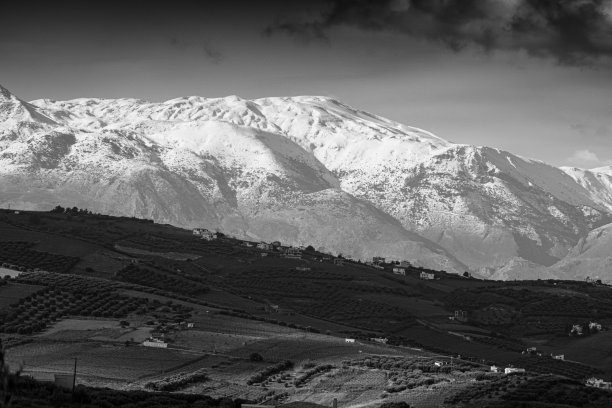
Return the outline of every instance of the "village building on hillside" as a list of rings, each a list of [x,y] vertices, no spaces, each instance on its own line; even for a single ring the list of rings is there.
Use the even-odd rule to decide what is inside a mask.
[[[579,336],[583,335],[583,326],[579,324],[574,324],[569,334],[570,336],[575,335]]]
[[[593,377],[586,380],[585,385],[591,387],[603,389],[612,390],[612,382],[605,381],[601,379],[598,379]]]
[[[386,344],[388,343],[388,339],[386,338],[370,338],[370,341],[377,342],[377,343]]]
[[[193,231],[193,235],[198,236],[202,239],[209,241],[216,239],[218,239],[218,234],[204,228],[194,228]]]
[[[261,242],[257,244],[256,248],[259,249],[268,251],[272,249],[272,245],[265,242]]]
[[[393,273],[399,275],[404,275],[405,277],[406,271],[404,268],[400,267],[393,267]]]
[[[490,366],[490,372],[497,373],[501,372],[500,371],[500,368],[494,365]]]
[[[288,247],[286,251],[287,254],[300,255],[301,255],[302,251],[300,248],[294,247],[290,246],[292,247]]]
[[[408,261],[403,260],[397,265],[400,267],[404,268],[408,268],[412,267],[412,264]]]
[[[353,338],[345,338],[345,343],[355,343],[355,339]]]
[[[435,275],[434,273],[430,273],[423,271],[420,274],[420,279],[429,280],[433,280],[435,279]]]
[[[526,369],[522,368],[512,367],[507,367],[504,369],[504,373],[506,374],[519,373],[524,373]]]
[[[454,313],[454,320],[465,322],[468,320],[468,315],[467,311],[463,310],[455,310]]]
[[[593,332],[595,331],[600,332],[598,331],[602,331],[602,326],[600,323],[594,322],[589,322],[589,331]]]
[[[162,340],[154,337],[150,337],[150,338],[146,340],[141,344],[146,347],[161,348],[167,348],[168,344]]]
[[[551,354],[551,356],[553,359],[560,360],[564,360],[564,354],[555,355]]]
[[[374,258],[373,256],[372,262],[377,265],[384,263],[385,263],[386,258],[382,257],[375,256]]]

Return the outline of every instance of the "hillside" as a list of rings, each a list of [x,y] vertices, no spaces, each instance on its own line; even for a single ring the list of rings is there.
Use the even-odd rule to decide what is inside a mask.
[[[24,373],[40,380],[51,380],[56,373],[68,373],[78,359],[78,384],[90,387],[109,387],[129,392],[121,398],[129,399],[130,392],[163,388],[183,393],[276,402],[307,401],[329,406],[336,397],[341,407],[378,406],[384,401],[407,401],[419,407],[453,406],[473,394],[505,400],[515,381],[537,388],[554,376],[566,387],[590,393],[581,383],[588,376],[610,378],[611,351],[606,344],[612,320],[610,287],[593,282],[557,281],[487,281],[415,267],[394,273],[398,265],[385,262],[377,267],[331,256],[309,248],[295,249],[293,257],[286,257],[287,247],[259,249],[251,243],[222,235],[207,242],[190,231],[141,219],[100,215],[73,208],[51,212],[5,211],[0,212],[0,259],[3,273],[14,277],[0,280],[0,336],[7,348],[7,361],[13,369],[23,362]],[[528,373],[513,380],[488,371],[490,365],[525,367]],[[573,324],[587,325],[591,320],[602,324],[602,329],[567,337]],[[163,339],[168,348],[158,349],[141,346],[150,335]],[[559,361],[547,356],[565,353],[571,361]],[[585,351],[595,344],[599,344],[597,358]],[[536,347],[540,355],[524,354],[527,347]],[[421,273],[431,274],[432,279],[422,279]]]

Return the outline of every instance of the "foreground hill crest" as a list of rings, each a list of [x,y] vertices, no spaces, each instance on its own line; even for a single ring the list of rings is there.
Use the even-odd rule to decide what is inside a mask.
[[[546,268],[558,262],[591,230],[611,222],[612,177],[604,172],[572,172],[491,148],[452,144],[430,133],[352,108],[332,98],[312,96],[284,97],[247,100],[234,96],[223,98],[184,97],[156,103],[133,99],[106,99],[84,98],[66,101],[38,100],[23,104],[2,87],[0,135],[0,204],[47,210],[57,205],[75,205],[105,213],[145,217],[185,227],[204,226],[223,230],[240,237],[309,245],[361,258],[381,254],[391,258],[410,260],[427,267],[461,272],[468,269],[487,276],[521,259]],[[583,182],[587,177],[597,177],[599,184]],[[19,186],[26,184],[32,186],[25,194]],[[580,276],[580,271],[563,272]],[[512,277],[513,271],[506,271],[504,276]]]

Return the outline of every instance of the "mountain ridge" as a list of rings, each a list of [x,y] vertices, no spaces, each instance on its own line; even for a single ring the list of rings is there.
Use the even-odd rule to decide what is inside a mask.
[[[612,178],[603,171],[571,171],[490,147],[451,143],[424,130],[404,125],[351,107],[332,98],[311,96],[275,97],[247,100],[239,97],[209,98],[194,96],[154,102],[126,98],[116,99],[81,98],[65,101],[40,99],[29,102],[35,116],[7,110],[10,119],[0,124],[0,187],[7,202],[33,209],[69,203],[110,213],[141,216],[181,226],[206,226],[257,239],[282,239],[291,243],[314,244],[331,251],[362,258],[380,254],[395,259],[406,259],[430,268],[461,272],[466,269],[490,277],[517,258],[548,268],[563,259],[575,245],[593,229],[612,222]],[[28,192],[18,192],[18,183],[29,183]],[[587,176],[599,180],[599,184],[588,183]],[[266,227],[266,221],[277,228]]]

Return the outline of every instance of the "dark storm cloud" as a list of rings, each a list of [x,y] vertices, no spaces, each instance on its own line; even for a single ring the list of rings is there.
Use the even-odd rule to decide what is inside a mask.
[[[612,55],[612,0],[382,0],[331,0],[321,3],[320,14],[313,18],[305,17],[299,20],[284,21],[266,28],[265,34],[284,33],[303,40],[329,39],[327,35],[329,29],[344,26],[352,27],[367,31],[394,32],[438,42],[458,51],[468,46],[475,45],[486,51],[498,50],[523,50],[532,56],[553,58],[562,64],[575,65],[591,64]]]

